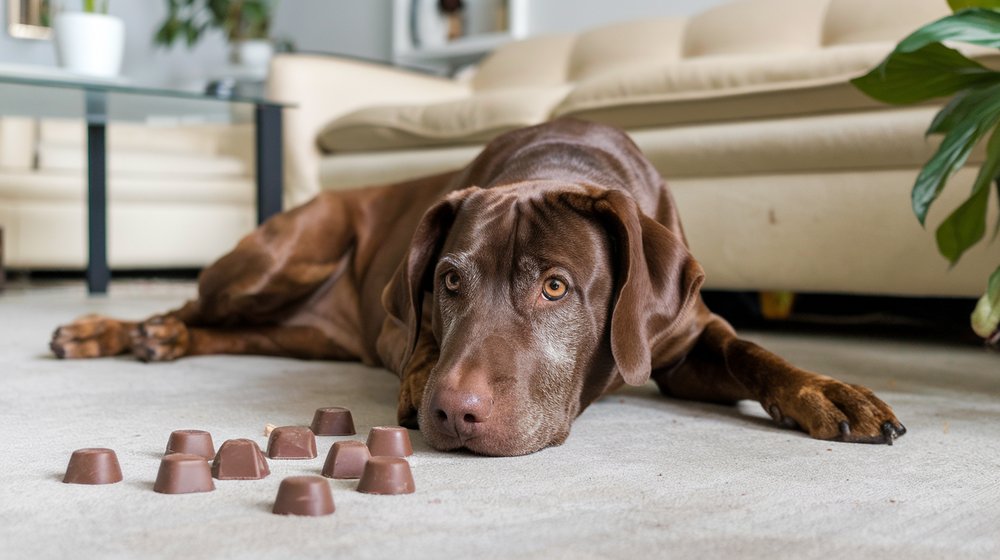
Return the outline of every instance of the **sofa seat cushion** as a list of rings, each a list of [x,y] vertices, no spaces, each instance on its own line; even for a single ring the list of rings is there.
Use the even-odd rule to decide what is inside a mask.
[[[324,156],[319,163],[320,185],[327,190],[338,190],[384,184],[388,184],[462,168],[475,158],[484,147],[474,143],[473,145],[452,146],[405,150],[389,150],[353,153],[338,153]]]
[[[631,137],[665,178],[735,176],[765,174],[888,169],[915,169],[921,167],[932,155],[940,140],[939,136],[925,137],[924,132],[940,106],[919,106],[847,113],[801,116],[752,121],[712,123],[630,131]],[[970,156],[969,163],[974,165],[984,160],[984,149],[981,144]]]
[[[554,107],[564,98],[569,86],[514,88],[478,93],[463,99],[438,103],[378,106],[359,109],[335,119],[323,128],[317,138],[318,146],[327,153],[386,150],[447,145],[473,144],[485,142],[504,132],[546,121]]]
[[[808,51],[761,55],[725,55],[688,59],[669,65],[635,67],[581,82],[554,111],[556,116],[575,116],[627,127],[659,126],[690,122],[705,122],[846,110],[879,105],[851,87],[849,80],[867,71],[883,59],[894,47],[891,43],[868,43]]]

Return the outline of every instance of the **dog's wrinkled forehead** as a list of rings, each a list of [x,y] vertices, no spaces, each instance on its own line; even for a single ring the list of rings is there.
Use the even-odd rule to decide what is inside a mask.
[[[473,189],[465,194],[441,254],[442,259],[461,268],[475,269],[516,270],[530,273],[553,267],[562,267],[572,272],[593,262],[595,246],[603,245],[604,232],[596,222],[566,201],[566,195],[585,195],[587,191],[582,187],[570,184],[549,182],[535,182],[488,189]]]

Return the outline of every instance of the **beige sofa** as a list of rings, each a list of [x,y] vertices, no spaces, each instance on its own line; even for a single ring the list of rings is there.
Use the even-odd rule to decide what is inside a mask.
[[[299,204],[320,191],[389,182],[465,165],[489,139],[507,130],[566,115],[625,127],[673,188],[693,251],[704,266],[710,288],[962,296],[979,295],[995,262],[985,246],[972,250],[951,272],[934,247],[933,229],[966,191],[982,154],[974,155],[930,215],[925,232],[909,210],[909,191],[918,170],[935,146],[922,135],[937,108],[885,108],[864,97],[847,82],[880,61],[907,32],[948,12],[945,0],[741,0],[686,19],[660,19],[612,25],[578,34],[535,38],[504,46],[483,62],[471,82],[457,82],[359,62],[318,56],[282,55],[274,60],[268,88],[274,97],[299,104],[285,114],[286,204]]]
[[[256,225],[252,151],[252,125],[220,125],[158,126],[112,123],[108,131],[109,261],[113,269],[154,269],[200,267],[221,256]],[[82,269],[86,262],[86,194],[84,126],[80,121],[0,117],[0,225],[4,230],[4,265],[13,269]]]

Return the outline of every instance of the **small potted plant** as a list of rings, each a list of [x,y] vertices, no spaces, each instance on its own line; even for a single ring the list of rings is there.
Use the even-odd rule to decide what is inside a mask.
[[[108,14],[108,0],[83,0],[83,12],[61,11],[54,18],[53,25],[56,49],[60,66],[74,73],[91,76],[111,78],[119,75],[124,51],[125,25],[120,18]]]
[[[189,48],[196,43],[208,29],[219,29],[223,31],[231,47],[230,61],[260,75],[266,74],[268,64],[275,49],[269,35],[273,13],[276,2],[272,0],[166,0],[168,15],[155,34],[154,43],[167,47],[182,39]]]

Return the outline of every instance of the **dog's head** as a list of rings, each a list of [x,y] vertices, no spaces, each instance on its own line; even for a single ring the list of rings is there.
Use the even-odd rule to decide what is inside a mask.
[[[564,442],[572,421],[588,404],[623,382],[639,386],[650,378],[651,346],[683,322],[697,299],[703,273],[678,236],[642,213],[630,196],[620,191],[545,183],[520,184],[502,188],[472,188],[456,192],[427,211],[415,233],[408,254],[384,293],[383,301],[392,321],[406,329],[407,348],[403,351],[400,371],[427,377],[417,413],[421,431],[432,446],[444,450],[463,448],[485,455],[519,455]],[[431,336],[437,359],[423,357],[414,365],[417,343]]]

